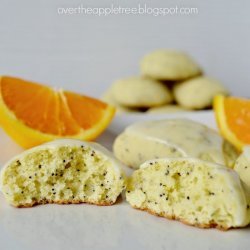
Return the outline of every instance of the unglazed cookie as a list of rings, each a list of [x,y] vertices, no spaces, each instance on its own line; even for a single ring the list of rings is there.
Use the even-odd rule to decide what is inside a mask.
[[[115,140],[113,148],[116,157],[125,164],[136,169],[144,162],[151,159],[155,159],[165,157],[183,157],[190,156],[222,164],[231,167],[232,161],[233,161],[232,157],[235,156],[233,151],[234,147],[230,144],[231,148],[227,145],[225,147],[225,141],[217,132],[202,124],[186,119],[164,119],[166,120],[150,121],[136,123],[126,128]]]
[[[114,106],[116,108],[117,112],[122,113],[139,112],[138,110],[126,107],[120,104],[114,99],[113,94],[111,89],[107,90],[102,96],[101,99],[105,102],[109,104]]]
[[[112,92],[115,100],[120,104],[129,107],[133,107],[135,108],[146,107],[144,108],[157,106],[165,104],[172,102],[173,98],[168,88],[163,84],[157,81],[150,79],[138,77],[132,77],[125,79],[116,81],[112,87]]]
[[[166,158],[146,162],[138,169],[132,175],[128,182],[126,198],[132,207],[147,211],[153,214],[171,219],[175,219],[183,222],[187,224],[203,228],[209,228],[214,227],[225,230],[231,228],[247,226],[250,222],[250,204],[249,189],[243,186],[236,172],[221,165],[192,158]]]
[[[169,113],[182,112],[186,112],[191,110],[189,110],[184,108],[178,105],[174,105],[168,104],[170,105],[167,105],[151,108],[146,112],[151,113]]]
[[[250,188],[250,146],[246,146],[243,151],[243,152],[236,161],[234,168],[234,169],[239,175],[242,181]]]
[[[205,77],[198,77],[193,79],[192,79],[175,85],[173,89],[175,98],[178,104],[184,107],[191,109],[201,109],[212,106],[213,99],[216,95],[220,94],[227,95],[229,94],[229,91],[223,86],[222,86],[220,82],[211,78]]]
[[[141,73],[146,76],[159,80],[168,80],[172,81],[181,80],[196,76],[201,74],[201,70],[197,64],[186,54],[182,52],[171,50],[165,50],[157,50],[146,55],[142,60],[140,65],[141,67]]]
[[[7,201],[14,206],[19,207],[29,207],[36,204],[53,203],[63,204],[84,202],[99,205],[112,205],[125,187],[125,177],[121,169],[121,164],[113,157],[111,153],[101,146],[95,143],[89,143],[76,140],[66,139],[55,141],[30,149],[15,157],[7,163],[1,172],[1,189]]]

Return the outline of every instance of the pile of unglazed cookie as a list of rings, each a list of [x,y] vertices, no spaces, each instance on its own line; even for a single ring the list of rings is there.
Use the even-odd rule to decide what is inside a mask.
[[[102,99],[108,103],[113,105],[121,112],[166,112],[171,112],[206,109],[212,106],[213,97],[218,94],[228,95],[229,91],[218,81],[209,77],[203,75],[202,70],[192,58],[183,52],[171,50],[157,50],[146,55],[141,61],[140,66],[141,76],[136,76],[123,79],[114,82],[110,88],[104,94]]]

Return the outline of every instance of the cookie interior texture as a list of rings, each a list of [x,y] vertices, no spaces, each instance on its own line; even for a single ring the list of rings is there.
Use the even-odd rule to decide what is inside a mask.
[[[172,219],[176,219],[188,224],[204,228],[215,227],[222,229],[227,229],[233,227],[242,227],[248,225],[250,220],[249,197],[241,183],[238,176],[234,171],[223,166],[192,158],[169,158],[149,161],[143,164],[140,169],[134,172],[128,183],[126,195],[126,199],[133,207],[148,211],[157,215]]]
[[[1,188],[7,200],[13,205],[19,207],[24,207],[42,203],[77,203],[84,202],[101,205],[109,205],[114,203],[124,188],[125,184],[124,176],[114,165],[110,158],[91,147],[86,144],[72,146],[66,145],[42,147],[24,154],[16,158],[7,165],[3,171],[1,177]]]

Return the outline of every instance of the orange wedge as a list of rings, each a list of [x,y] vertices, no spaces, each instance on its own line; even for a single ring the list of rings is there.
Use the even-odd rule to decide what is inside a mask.
[[[36,145],[59,138],[72,138],[84,140],[92,140],[102,133],[112,120],[115,112],[115,108],[105,103],[93,98],[62,90],[56,90],[43,85],[11,77],[2,76],[0,79],[0,124],[7,134],[20,145],[25,148],[29,148]]]
[[[250,144],[250,100],[242,98],[232,97],[227,97],[219,95],[214,98],[214,109],[218,126],[224,138],[231,142],[234,146],[241,150],[245,145]]]

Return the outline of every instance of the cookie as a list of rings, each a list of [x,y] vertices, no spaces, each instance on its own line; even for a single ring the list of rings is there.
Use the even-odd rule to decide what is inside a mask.
[[[114,153],[117,158],[126,165],[136,169],[144,162],[151,159],[155,159],[165,157],[185,157],[190,156],[225,165],[231,164],[233,154],[231,153],[232,149],[224,145],[224,139],[215,131],[204,125],[188,119],[164,119],[166,120],[149,121],[136,123],[126,128],[115,140],[113,148]]]
[[[63,204],[84,202],[99,205],[112,205],[125,187],[125,177],[121,169],[122,165],[113,157],[111,153],[101,146],[95,143],[89,143],[77,140],[66,139],[62,139],[36,147],[26,151],[15,157],[7,163],[1,172],[1,189],[7,201],[14,206],[19,207],[30,207],[36,204],[52,203]]]
[[[231,144],[231,143],[224,139],[223,144],[223,151],[225,159],[225,163],[227,167],[234,168],[235,163],[240,154],[238,150],[237,151],[236,147]]]
[[[101,100],[102,100],[107,103],[114,106],[116,109],[117,113],[126,113],[135,112],[139,112],[139,110],[126,107],[120,104],[114,99],[113,94],[111,89],[108,90],[102,95]]]
[[[234,169],[239,175],[242,181],[250,188],[250,146],[246,146],[243,151],[243,152],[236,161],[234,168]]]
[[[128,182],[126,193],[126,198],[132,207],[150,212],[150,213],[170,219],[175,219],[187,224],[203,228],[216,228],[224,230],[231,228],[246,227],[250,222],[250,201],[248,192],[242,184],[237,174],[232,170],[221,165],[193,158],[165,158],[145,162],[140,168],[134,172]]]
[[[205,77],[199,77],[192,79],[175,85],[173,89],[175,99],[179,105],[180,105],[189,109],[202,109],[207,108],[212,106],[213,99],[216,95],[220,94],[227,95],[229,94],[229,91],[223,86],[222,86],[220,82],[211,78]]]
[[[193,60],[193,59],[186,54],[182,52],[173,50],[165,50],[157,50],[146,55],[142,60],[140,66],[142,74],[151,78],[159,80],[166,80],[171,81],[182,80],[196,76],[201,74],[201,70],[197,64]]]
[[[116,81],[112,87],[112,91],[114,99],[121,105],[128,107],[135,108],[145,108],[157,106],[169,103],[171,103],[173,99],[172,94],[167,87],[163,84],[157,81],[150,79],[138,77],[131,77],[126,79]]]
[[[151,108],[146,112],[149,113],[170,113],[181,112],[185,112],[189,111],[189,110],[182,107],[178,105],[173,105],[175,104],[171,105],[170,104],[168,105],[167,105]]]

